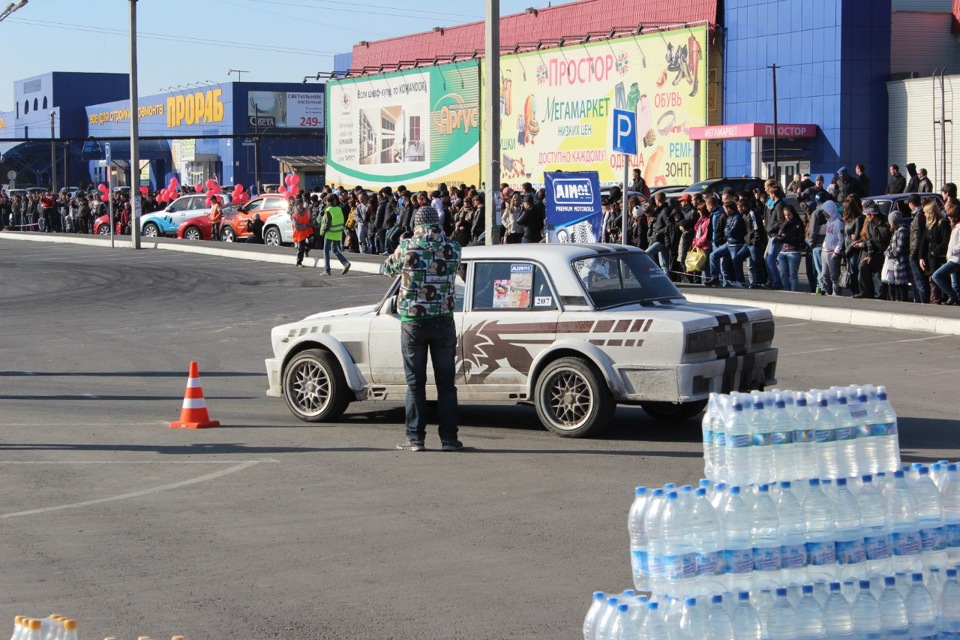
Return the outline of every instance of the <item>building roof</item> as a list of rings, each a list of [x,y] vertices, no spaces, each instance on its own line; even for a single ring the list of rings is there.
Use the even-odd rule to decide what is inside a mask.
[[[501,17],[500,32],[501,49],[510,50],[522,43],[556,44],[559,39],[579,36],[609,34],[613,28],[634,29],[639,25],[662,26],[680,25],[706,21],[715,25],[717,18],[718,0],[581,0],[567,4],[539,9],[529,9],[525,12]],[[376,68],[382,65],[390,66],[425,58],[446,57],[478,51],[482,56],[484,47],[484,21],[479,21],[451,27],[436,27],[432,30],[411,35],[361,43],[353,46],[352,69]]]
[[[326,158],[322,156],[273,156],[273,159],[287,166],[292,170],[303,169],[311,169],[324,168],[326,164]]]

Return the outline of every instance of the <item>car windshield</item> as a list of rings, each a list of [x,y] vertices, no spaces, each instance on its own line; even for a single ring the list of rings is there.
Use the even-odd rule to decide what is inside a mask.
[[[630,304],[647,304],[658,300],[683,297],[662,269],[645,253],[632,252],[586,258],[574,261],[572,265],[583,285],[595,308],[601,309]]]

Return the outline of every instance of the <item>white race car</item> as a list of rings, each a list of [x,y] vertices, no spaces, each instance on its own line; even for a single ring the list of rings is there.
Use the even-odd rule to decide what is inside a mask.
[[[517,244],[465,248],[457,283],[455,320],[458,333],[457,382],[460,402],[534,403],[542,425],[561,436],[586,436],[607,425],[617,404],[639,404],[649,415],[662,420],[687,420],[702,411],[710,392],[750,391],[774,384],[778,352],[773,346],[774,320],[769,310],[743,306],[688,303],[662,270],[642,251],[633,247],[597,244]],[[316,314],[271,330],[273,357],[266,360],[270,396],[284,396],[290,410],[301,420],[316,422],[336,420],[354,400],[403,403],[407,388],[400,349],[400,318],[396,311],[397,277],[377,304]],[[430,370],[427,397],[436,398]]]

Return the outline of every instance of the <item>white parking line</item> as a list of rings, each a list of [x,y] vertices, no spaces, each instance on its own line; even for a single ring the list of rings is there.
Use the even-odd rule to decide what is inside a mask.
[[[860,348],[881,346],[891,344],[908,343],[913,342],[935,340],[945,338],[954,338],[957,336],[947,335],[937,335],[927,337],[878,342],[874,343],[855,344],[815,350],[797,352],[786,354],[781,353],[780,357],[789,356],[796,356],[822,353],[848,349],[856,349]]]
[[[81,508],[95,505],[148,495],[192,485],[222,477],[246,469],[259,463],[259,461],[246,461],[222,470],[194,478],[174,483],[123,494],[81,502],[12,513],[0,514],[0,519],[42,514],[71,509]]]
[[[97,464],[214,464],[266,463],[279,463],[279,460],[271,458],[256,460],[141,460],[104,460],[82,461],[0,461],[0,464],[15,465],[34,465],[67,464],[92,465]],[[51,451],[58,451],[54,449]]]

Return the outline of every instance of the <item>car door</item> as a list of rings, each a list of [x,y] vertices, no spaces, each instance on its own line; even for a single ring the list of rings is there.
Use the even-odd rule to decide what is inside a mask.
[[[371,320],[368,338],[368,348],[370,368],[369,377],[375,385],[404,385],[406,381],[401,351],[401,319],[395,308],[396,295],[399,289],[399,278],[396,278],[391,286],[378,314]],[[455,307],[454,316],[459,337],[463,323],[463,309],[466,286],[465,287],[466,264],[459,270],[455,285]],[[456,380],[458,384],[464,383],[462,350],[462,341],[458,341]],[[428,385],[434,384],[432,363],[428,363]]]
[[[504,385],[512,388],[525,386],[531,364],[538,353],[555,341],[559,308],[558,299],[544,268],[539,264],[521,259],[476,261],[473,266],[470,302],[464,315],[461,337],[465,376],[468,385]]]

